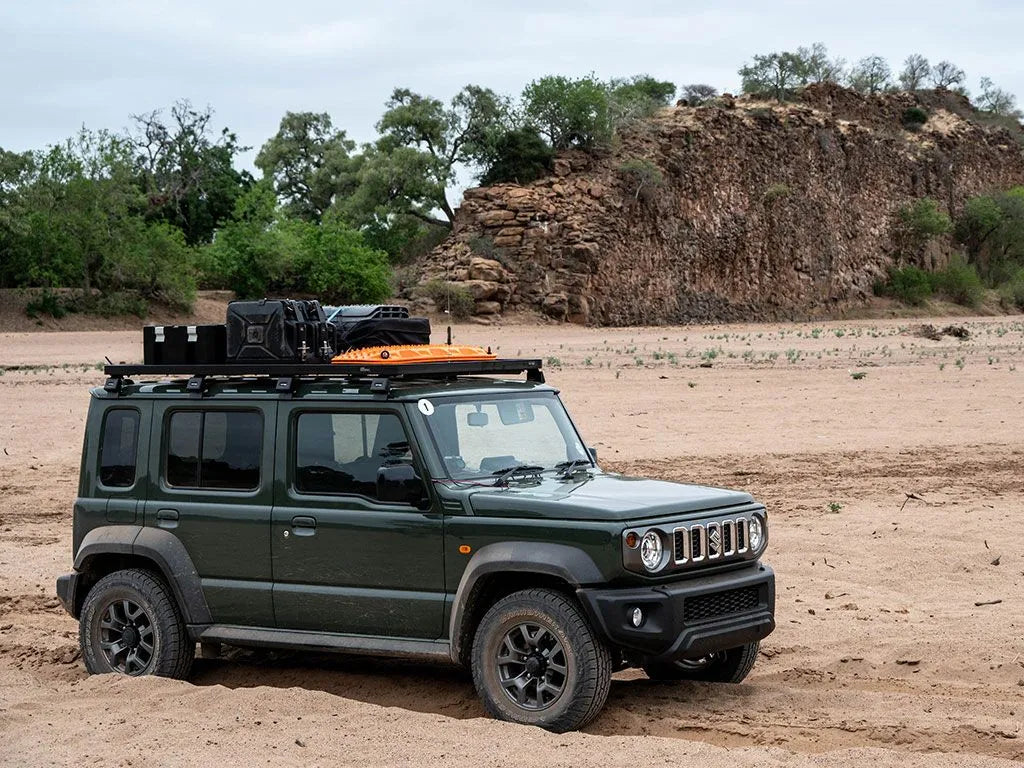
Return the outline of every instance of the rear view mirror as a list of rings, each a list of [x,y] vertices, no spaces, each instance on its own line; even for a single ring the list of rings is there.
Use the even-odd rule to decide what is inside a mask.
[[[424,486],[413,465],[405,463],[380,466],[378,470],[376,484],[376,494],[379,501],[389,503],[402,503],[420,507],[426,500],[426,496]]]
[[[498,401],[496,404],[499,416],[503,425],[511,425],[532,422],[535,417],[532,404],[518,400],[513,400],[509,401]]]
[[[598,456],[598,452],[596,447],[586,447],[592,461],[597,462]]]
[[[487,425],[489,421],[488,413],[480,412],[471,412],[467,414],[467,425],[473,427],[483,427]]]

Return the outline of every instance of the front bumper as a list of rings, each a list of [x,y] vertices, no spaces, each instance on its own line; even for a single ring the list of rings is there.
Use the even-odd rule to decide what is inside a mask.
[[[76,605],[76,591],[80,574],[77,571],[59,576],[56,583],[56,593],[67,612],[72,616],[77,618]]]
[[[756,563],[748,567],[710,576],[687,579],[648,587],[620,589],[579,589],[578,593],[594,624],[612,645],[633,652],[650,660],[667,661],[700,657],[712,652],[734,648],[766,637],[775,628],[774,611],[775,594],[774,573],[767,564]],[[630,617],[637,606],[643,611],[644,619],[640,627],[634,627]]]

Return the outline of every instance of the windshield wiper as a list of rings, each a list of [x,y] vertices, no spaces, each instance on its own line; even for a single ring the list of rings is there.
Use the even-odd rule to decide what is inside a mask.
[[[499,485],[506,484],[514,475],[525,474],[537,475],[545,469],[543,466],[523,464],[505,468],[496,471],[491,474],[497,477],[495,485]]]
[[[592,461],[585,459],[576,459],[558,463],[553,468],[558,471],[556,476],[566,476],[572,473],[575,468],[592,466]]]

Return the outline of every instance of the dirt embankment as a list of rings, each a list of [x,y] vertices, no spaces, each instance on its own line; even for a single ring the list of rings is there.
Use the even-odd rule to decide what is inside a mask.
[[[28,366],[0,375],[0,765],[429,765],[624,766],[698,763],[710,766],[1010,766],[1024,759],[1024,486],[1024,385],[1024,324],[1017,320],[963,320],[971,338],[922,339],[910,323],[863,322],[601,330],[520,326],[497,330],[460,326],[457,339],[498,345],[500,353],[543,356],[550,381],[561,389],[585,436],[610,469],[747,488],[767,503],[772,518],[768,559],[778,574],[778,630],[764,642],[757,666],[742,686],[652,684],[635,671],[617,674],[606,711],[582,734],[555,735],[486,719],[466,674],[446,667],[301,654],[236,652],[230,660],[200,661],[193,682],[85,676],[77,654],[77,628],[53,597],[53,579],[70,566],[70,527],[88,387],[99,382],[96,359],[137,359],[142,353],[137,333],[0,334],[0,358]],[[68,368],[45,366],[61,356]]]

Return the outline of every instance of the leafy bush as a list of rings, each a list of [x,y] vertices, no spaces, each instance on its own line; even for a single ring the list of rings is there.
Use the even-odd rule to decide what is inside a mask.
[[[63,298],[46,289],[41,294],[27,303],[25,311],[28,316],[33,319],[45,314],[57,319],[65,317],[70,311],[75,311],[69,307]]]
[[[439,280],[432,280],[421,285],[414,291],[417,294],[433,300],[439,311],[449,310],[452,317],[463,319],[472,315],[475,307],[474,299],[467,289],[456,284]]]
[[[954,255],[946,269],[932,274],[931,279],[933,290],[943,294],[951,300],[959,304],[970,307],[976,307],[980,305],[984,295],[984,286],[974,265],[968,263],[962,255]]]
[[[1008,281],[1001,286],[999,290],[1000,300],[1004,308],[1024,311],[1024,269],[1021,269]]]
[[[610,119],[612,130],[617,130],[635,120],[648,116],[672,102],[676,89],[675,83],[667,81],[659,81],[647,75],[641,75],[626,79],[613,79],[608,85]]]
[[[915,106],[906,108],[902,114],[902,125],[908,130],[915,131],[925,124],[928,119],[928,114],[924,109]]]
[[[618,171],[629,187],[635,200],[643,200],[649,203],[653,198],[654,190],[664,185],[664,176],[658,167],[646,159],[631,159],[625,161],[618,166]]]
[[[935,200],[924,197],[900,208],[897,214],[897,222],[894,234],[897,247],[904,255],[912,257],[919,255],[926,244],[932,239],[950,232],[952,228],[952,223],[948,215],[939,208]]]
[[[787,184],[779,182],[781,183],[775,183],[766,188],[763,194],[763,199],[765,203],[769,203],[777,199],[787,197],[792,193],[792,189]]]
[[[536,129],[528,127],[523,127],[507,131],[497,138],[492,148],[488,167],[480,177],[480,183],[485,186],[507,182],[527,184],[550,173],[555,152],[544,141]]]
[[[907,304],[918,306],[923,305],[932,294],[933,288],[930,275],[920,268],[912,266],[890,269],[887,281],[875,287],[876,293],[893,297]]]
[[[240,198],[233,221],[222,228],[214,242],[204,250],[201,259],[202,268],[214,286],[231,288],[242,298],[257,298],[276,293],[315,294],[327,301],[339,303],[374,303],[390,295],[391,270],[385,252],[367,246],[360,232],[349,228],[337,215],[328,215],[321,224],[290,218],[278,209],[272,191],[265,183],[255,186]]]

